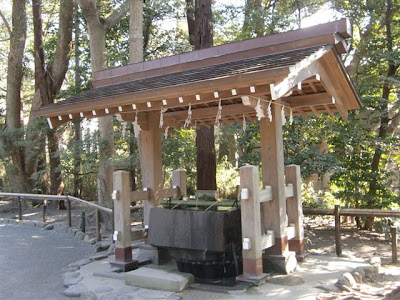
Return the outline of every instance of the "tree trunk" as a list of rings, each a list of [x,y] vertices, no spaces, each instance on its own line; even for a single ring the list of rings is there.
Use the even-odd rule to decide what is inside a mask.
[[[34,27],[35,63],[35,88],[36,90],[33,107],[54,103],[54,100],[60,90],[66,74],[70,57],[72,42],[73,9],[74,5],[72,0],[60,1],[59,25],[58,29],[56,50],[52,61],[46,69],[44,57],[43,42],[42,35],[41,0],[32,0],[32,4]],[[50,180],[51,184],[50,191],[51,194],[62,194],[63,186],[61,175],[59,151],[59,138],[55,130],[49,130],[47,134],[49,155],[50,159]]]
[[[92,72],[96,72],[106,68],[106,49],[105,44],[107,32],[128,12],[130,5],[128,0],[117,9],[116,8],[106,20],[100,19],[99,12],[95,0],[78,0],[79,5],[87,22],[89,31],[89,38]],[[113,116],[105,116],[98,119],[100,135],[99,159],[98,188],[98,202],[107,206],[111,206],[111,195],[113,183],[113,176],[114,168],[111,162],[112,157],[115,151],[113,128]]]
[[[197,157],[196,161],[197,171],[197,189],[204,190],[217,190],[216,181],[216,158],[214,138],[214,126],[207,127],[201,126],[196,127],[196,143]],[[212,47],[213,45],[213,24],[211,4],[211,0],[195,0],[194,34],[193,32],[194,40],[194,46],[195,50]]]
[[[388,58],[387,63],[388,67],[386,77],[383,83],[382,94],[382,98],[380,106],[380,125],[378,133],[379,140],[383,139],[393,132],[389,129],[389,98],[393,85],[392,77],[396,75],[397,70],[399,66],[395,64],[393,58]],[[378,187],[378,181],[380,164],[384,151],[378,143],[375,151],[371,165],[371,171],[372,177],[369,186],[369,190],[367,194],[367,204],[369,208],[373,207],[376,203]],[[385,21],[386,33],[386,42],[388,53],[393,53],[393,38],[391,29],[391,25],[393,21],[392,3],[391,0],[387,0],[386,7]],[[363,228],[367,230],[372,230],[374,218],[367,218]],[[392,118],[392,123],[395,119],[397,122],[397,118]]]
[[[82,186],[82,179],[80,175],[81,167],[82,142],[81,140],[81,118],[75,120],[73,124],[73,138],[74,140],[73,145],[74,149],[73,154],[73,195],[76,197],[81,198]],[[81,37],[79,13],[78,12],[79,8],[77,4],[75,4],[74,12],[75,16],[74,27],[74,44],[75,66],[75,94],[79,93],[81,89],[81,85],[80,56],[80,41]]]
[[[10,149],[10,154],[12,163],[7,169],[7,175],[12,191],[19,192],[26,191],[28,187],[28,183],[24,173],[25,165],[24,153],[23,149],[19,144],[21,138],[23,138],[23,131],[21,119],[21,93],[23,70],[23,60],[26,37],[26,31],[27,27],[25,1],[14,0],[12,12],[12,30],[10,38],[10,50],[8,58],[6,109],[6,114],[5,141],[2,142]]]

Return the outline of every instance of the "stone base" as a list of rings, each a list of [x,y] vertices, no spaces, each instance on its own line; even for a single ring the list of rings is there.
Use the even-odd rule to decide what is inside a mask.
[[[164,264],[168,262],[170,259],[170,257],[167,249],[160,248],[154,247],[150,245],[145,244],[139,246],[138,261],[145,260],[150,260],[152,264],[159,265]]]
[[[266,279],[271,275],[263,273],[261,275],[257,276],[247,276],[243,274],[236,277],[236,281],[240,282],[244,282],[249,283],[255,286],[259,286],[265,283]]]
[[[298,262],[303,262],[307,260],[310,254],[306,252],[305,252],[301,254],[296,254],[297,263]]]
[[[138,265],[138,261],[134,260],[128,262],[120,261],[116,261],[110,262],[111,266],[116,267],[120,269],[124,272],[128,272],[137,269]]]
[[[297,265],[296,254],[295,252],[290,251],[286,253],[288,254],[282,255],[273,255],[271,254],[267,255],[263,255],[263,268],[264,272],[268,273],[271,272],[277,272],[283,274],[289,274],[296,270]]]

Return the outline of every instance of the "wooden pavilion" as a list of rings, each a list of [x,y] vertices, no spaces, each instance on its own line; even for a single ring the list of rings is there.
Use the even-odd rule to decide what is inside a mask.
[[[150,190],[150,200],[145,202],[145,224],[148,224],[148,215],[151,207],[157,206],[163,187],[161,172],[162,164],[161,133],[167,128],[200,125],[210,126],[216,122],[228,123],[259,120],[263,186],[272,186],[272,201],[262,204],[268,207],[269,215],[275,215],[274,219],[267,220],[263,226],[275,231],[275,246],[271,253],[284,256],[288,250],[287,233],[284,226],[286,211],[282,123],[293,115],[301,116],[339,113],[343,119],[347,120],[349,110],[359,109],[361,102],[339,56],[349,50],[345,40],[351,36],[351,28],[347,19],[337,21],[264,37],[237,42],[154,60],[101,71],[93,74],[93,89],[54,104],[43,106],[37,111],[37,115],[47,117],[51,128],[81,117],[91,118],[119,114],[123,120],[137,124],[141,128],[140,139],[143,185]],[[301,240],[297,248],[304,247]]]

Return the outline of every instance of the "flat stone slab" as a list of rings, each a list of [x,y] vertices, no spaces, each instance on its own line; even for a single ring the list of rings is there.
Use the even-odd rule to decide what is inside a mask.
[[[181,273],[177,271],[166,270],[146,267],[142,267],[136,270],[125,273],[125,280],[126,284],[143,288],[162,290],[164,291],[181,292],[186,286],[194,281],[193,275],[184,273]]]

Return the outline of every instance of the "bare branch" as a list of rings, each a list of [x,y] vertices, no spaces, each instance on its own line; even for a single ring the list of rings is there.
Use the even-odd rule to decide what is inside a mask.
[[[0,16],[5,24],[10,35],[11,35],[11,28],[7,20],[2,12],[0,10]]]
[[[129,12],[130,6],[130,1],[128,0],[126,0],[120,7],[114,10],[110,16],[105,19],[104,26],[104,27],[107,33],[113,26],[114,26]]]

